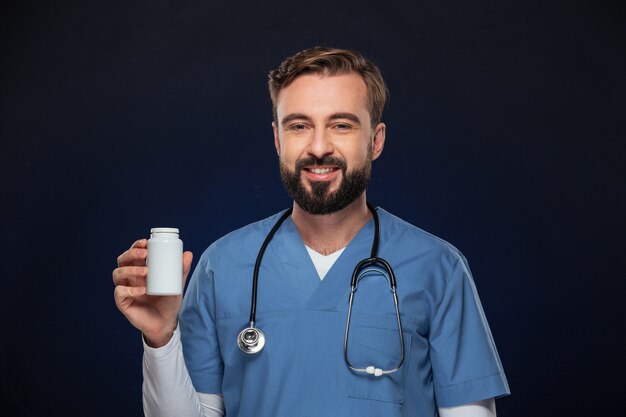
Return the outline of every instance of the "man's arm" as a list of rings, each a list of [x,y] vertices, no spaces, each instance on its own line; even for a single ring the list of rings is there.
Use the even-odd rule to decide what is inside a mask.
[[[485,400],[453,407],[439,407],[439,413],[440,417],[496,417],[495,398],[491,398],[486,400]]]
[[[224,416],[225,412],[223,397],[221,394],[217,394],[197,393],[200,400],[200,404],[205,417],[220,417]]]
[[[152,417],[178,415],[203,417],[201,406],[184,362],[177,318],[181,306],[182,296],[150,296],[146,294],[146,275],[147,239],[140,239],[117,258],[118,265],[112,275],[115,286],[114,298],[118,308],[126,317],[132,325],[142,332],[144,345],[143,370],[144,377],[143,394],[144,412],[146,416]],[[190,269],[192,258],[191,252],[183,252],[183,287]]]
[[[196,393],[185,364],[182,349],[179,331],[177,327],[173,336],[165,346],[157,349],[149,347],[144,340],[143,373],[144,378],[143,389],[143,403],[145,417],[161,417],[176,415],[192,417],[220,417],[224,415],[223,399],[221,395]]]

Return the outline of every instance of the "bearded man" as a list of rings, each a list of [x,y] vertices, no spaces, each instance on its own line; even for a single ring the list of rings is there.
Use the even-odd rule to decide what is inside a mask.
[[[373,163],[383,152],[386,130],[382,117],[388,91],[378,67],[355,51],[317,47],[298,52],[269,74],[269,88],[273,106],[274,145],[278,155],[282,180],[294,203],[291,209],[234,231],[212,244],[201,257],[184,296],[157,297],[146,295],[146,239],[139,240],[118,258],[118,267],[113,273],[116,303],[124,315],[144,334],[144,410],[148,416],[363,416],[495,416],[495,398],[509,393],[508,385],[465,258],[453,246],[366,202],[366,191]],[[190,270],[192,254],[183,254],[184,280]]]

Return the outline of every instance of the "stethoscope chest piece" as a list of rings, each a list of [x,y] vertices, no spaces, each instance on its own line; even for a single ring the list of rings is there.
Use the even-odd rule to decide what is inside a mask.
[[[247,327],[240,332],[238,336],[237,341],[239,347],[242,352],[249,354],[253,354],[257,353],[262,350],[265,345],[265,336],[263,332],[259,329],[254,327]]]

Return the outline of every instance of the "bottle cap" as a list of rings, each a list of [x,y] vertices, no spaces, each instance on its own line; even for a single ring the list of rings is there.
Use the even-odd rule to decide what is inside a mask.
[[[178,234],[179,233],[179,229],[177,228],[160,227],[156,228],[152,228],[150,231],[151,234],[158,233],[174,233]]]

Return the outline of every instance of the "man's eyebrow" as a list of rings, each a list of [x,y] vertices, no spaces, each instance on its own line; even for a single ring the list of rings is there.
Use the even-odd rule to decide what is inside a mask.
[[[308,116],[304,114],[300,113],[293,113],[284,117],[281,122],[281,125],[285,125],[287,123],[294,120],[300,120],[311,121],[312,119]]]
[[[335,113],[329,116],[328,120],[346,119],[352,121],[358,125],[362,124],[360,120],[355,114],[343,112],[344,113]],[[305,114],[301,113],[293,113],[284,117],[281,122],[281,125],[284,125],[294,120],[301,120],[309,122],[313,121],[311,117]]]
[[[361,122],[359,118],[354,114],[350,113],[333,113],[329,118],[329,120],[344,119],[350,120],[351,121],[359,125],[361,124]]]

